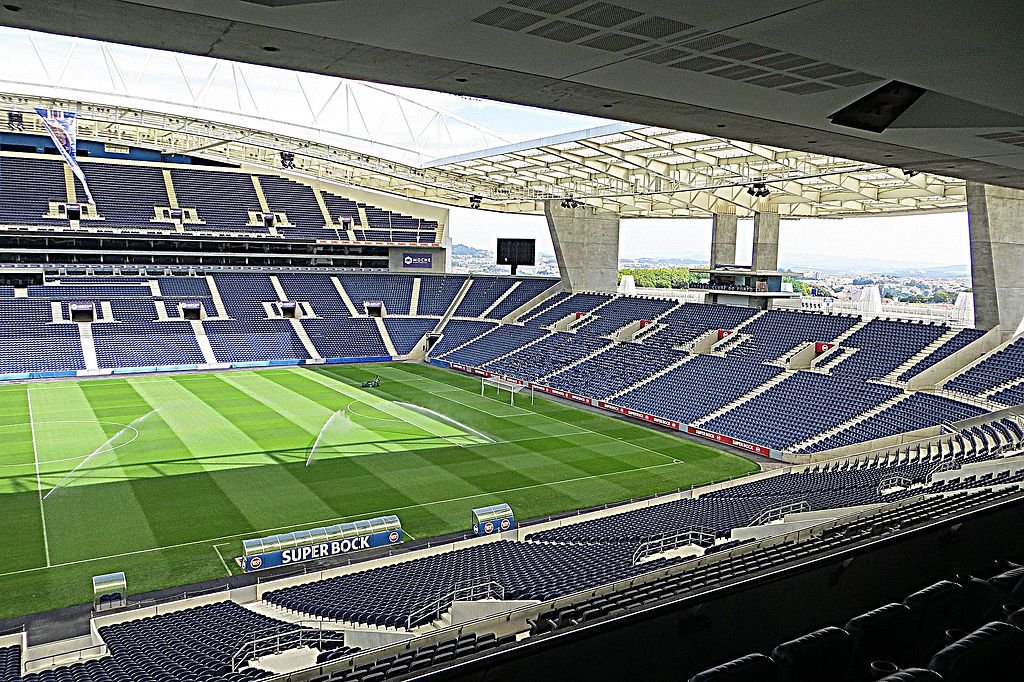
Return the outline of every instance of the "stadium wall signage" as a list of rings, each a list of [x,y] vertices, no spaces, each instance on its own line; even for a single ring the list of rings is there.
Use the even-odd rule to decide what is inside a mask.
[[[412,268],[429,269],[433,267],[432,253],[409,253],[407,252],[403,254],[402,261],[403,267],[408,268]]]
[[[756,454],[766,456],[770,456],[771,450],[765,447],[740,440],[725,435],[691,426],[687,426],[686,431],[690,434],[727,445]]]
[[[395,529],[367,535],[342,539],[247,556],[242,559],[242,568],[245,573],[337,556],[360,550],[401,543],[402,539],[402,529]]]

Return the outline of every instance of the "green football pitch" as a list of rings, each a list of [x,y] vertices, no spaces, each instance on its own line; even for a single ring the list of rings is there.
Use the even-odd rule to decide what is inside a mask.
[[[0,388],[0,618],[90,601],[92,575],[124,570],[131,594],[222,577],[235,571],[242,539],[388,514],[398,514],[407,533],[416,539],[469,529],[471,508],[507,501],[522,519],[698,485],[751,473],[758,467],[742,458],[633,423],[555,401],[520,393],[511,407],[507,395],[481,397],[479,379],[413,363],[274,369],[7,385]],[[378,374],[383,378],[379,389],[361,389],[360,384]]]

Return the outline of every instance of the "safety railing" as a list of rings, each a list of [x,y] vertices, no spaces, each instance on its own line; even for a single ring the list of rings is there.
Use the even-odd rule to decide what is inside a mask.
[[[640,544],[634,552],[632,560],[633,565],[639,564],[644,558],[663,553],[681,547],[691,545],[697,545],[701,547],[708,547],[714,544],[716,538],[716,534],[713,529],[702,527],[697,528],[690,528],[672,535],[651,539]]]
[[[787,514],[810,511],[810,504],[805,500],[801,500],[781,504],[764,509],[750,520],[747,525],[752,526],[763,525],[774,521],[783,519]]]
[[[68,651],[22,660],[23,673],[28,673],[97,658],[106,655],[108,651],[106,644],[99,644]]]
[[[299,623],[286,624],[258,630],[247,637],[238,647],[231,659],[231,671],[237,671],[249,660],[279,653],[286,650],[306,646],[321,649],[344,645],[343,631],[326,629],[320,621],[303,621]]]
[[[882,495],[884,491],[897,489],[904,490],[910,488],[913,482],[910,478],[902,475],[893,475],[880,480],[876,490],[877,494]]]
[[[431,599],[415,609],[408,616],[406,622],[407,629],[411,630],[419,624],[436,620],[458,600],[504,599],[505,589],[495,578],[479,578],[472,581],[464,581],[457,583],[454,589]]]

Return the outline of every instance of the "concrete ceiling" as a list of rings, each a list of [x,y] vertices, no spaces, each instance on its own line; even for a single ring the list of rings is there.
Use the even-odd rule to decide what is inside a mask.
[[[203,0],[12,0],[0,8],[0,24],[462,94],[581,113],[1003,185],[1024,188],[1024,88],[1020,87],[1024,55],[1018,43],[1024,32],[1024,13],[1018,0],[930,0],[926,3],[871,0],[718,0],[704,3],[655,0]],[[829,116],[891,81],[902,81],[927,91],[881,134],[831,124]]]

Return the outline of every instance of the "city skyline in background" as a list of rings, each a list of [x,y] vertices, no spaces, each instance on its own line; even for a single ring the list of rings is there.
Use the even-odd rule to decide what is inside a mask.
[[[781,266],[847,269],[898,267],[948,267],[969,268],[970,260],[967,211],[942,214],[856,218],[783,220],[781,229],[779,258]],[[655,259],[705,263],[710,259],[711,223],[709,219],[633,219],[621,221],[620,260]],[[466,209],[451,209],[449,228],[453,244],[462,244],[473,248],[493,251],[497,237],[536,238],[538,253],[553,253],[553,248],[545,218]],[[737,258],[738,264],[749,264],[754,221],[741,219],[739,223]]]

